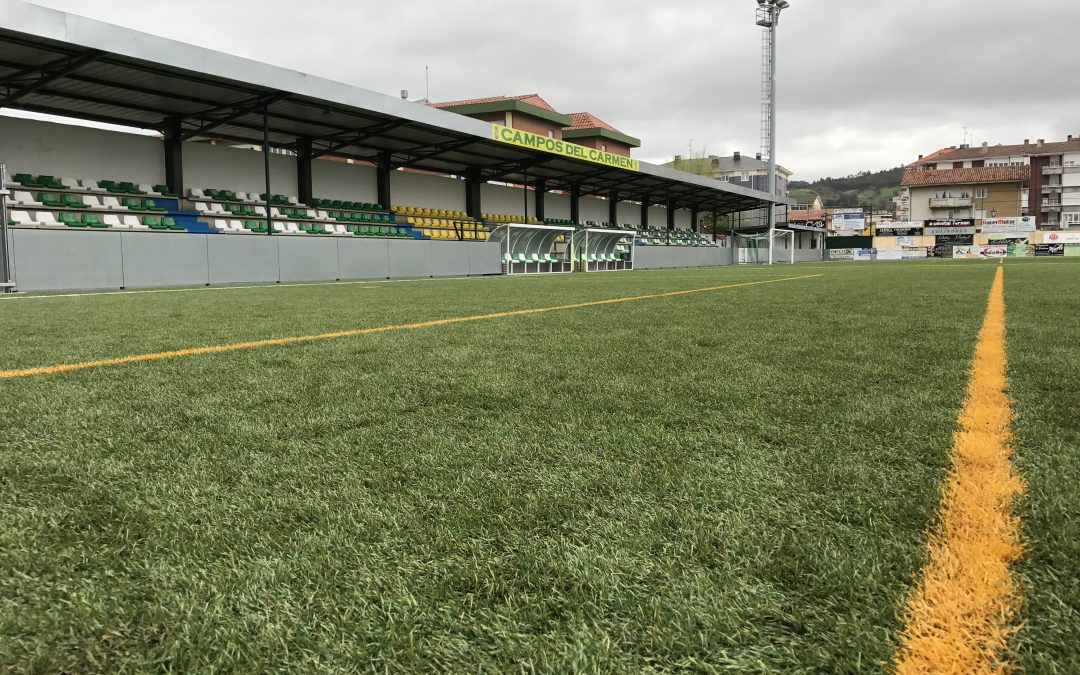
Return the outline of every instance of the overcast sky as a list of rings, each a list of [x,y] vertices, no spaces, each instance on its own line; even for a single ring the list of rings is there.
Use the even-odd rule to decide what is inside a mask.
[[[425,96],[424,64],[430,64],[432,101],[537,92],[561,112],[590,111],[644,143],[635,156],[658,164],[690,150],[718,154],[758,152],[760,131],[761,29],[754,25],[755,0],[545,0],[541,2],[474,0],[228,0],[36,0],[40,4],[391,94],[407,88],[414,99]],[[1010,143],[1080,134],[1080,0],[792,0],[781,21],[778,43],[778,160],[803,180],[894,167],[944,146],[962,143],[966,126],[973,142]]]

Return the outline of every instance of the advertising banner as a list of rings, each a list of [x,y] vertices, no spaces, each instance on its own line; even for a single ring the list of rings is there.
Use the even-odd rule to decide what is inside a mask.
[[[1065,244],[1036,244],[1032,246],[1035,257],[1058,256],[1065,256]]]
[[[902,259],[926,259],[928,256],[928,250],[925,248],[905,248],[902,252]]]
[[[835,231],[863,231],[866,226],[865,218],[862,212],[856,213],[834,213],[832,219],[832,229]]]
[[[1008,252],[1007,246],[999,245],[974,245],[970,246],[953,246],[953,259],[982,259],[1003,258],[1007,256]]]
[[[936,258],[942,258],[951,259],[953,256],[953,250],[954,246],[951,244],[943,244],[934,246],[931,250],[931,255]]]
[[[897,236],[897,244],[903,247],[914,247],[918,240],[918,236]]]
[[[974,219],[933,219],[924,221],[924,234],[929,235],[950,235],[975,234],[975,223]]]
[[[502,143],[591,162],[607,166],[636,171],[640,171],[640,164],[638,160],[565,141],[520,130],[492,123],[492,139]]]
[[[795,229],[800,229],[812,231],[822,231],[826,229],[826,220],[791,220],[788,225]]]
[[[1080,244],[1074,244],[1070,243],[1064,245],[1064,257],[1080,257]]]
[[[831,260],[853,260],[854,258],[852,249],[829,249],[829,255]]]
[[[874,260],[876,256],[876,249],[852,249],[854,260],[860,260],[865,261],[870,260]]]
[[[1080,244],[1080,232],[1069,232],[1047,231],[1043,233],[1043,243],[1057,243]]]
[[[981,231],[985,233],[1023,233],[1030,232],[1035,230],[1035,218],[1031,216],[1024,216],[1022,217],[1015,217],[982,219],[981,224]]]
[[[878,248],[876,251],[876,260],[901,260],[903,257],[902,253],[903,253],[902,249],[896,248]]]
[[[936,236],[935,245],[939,246],[944,245],[969,245],[973,244],[974,234],[940,234]]]
[[[890,222],[890,225],[880,225],[874,228],[874,232],[880,237],[918,237],[922,232],[922,226],[914,227],[906,227],[906,224],[900,224],[900,222]]]

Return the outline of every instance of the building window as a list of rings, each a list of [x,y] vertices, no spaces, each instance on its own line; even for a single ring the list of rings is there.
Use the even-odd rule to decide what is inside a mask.
[[[980,199],[986,199],[988,195],[988,189],[984,187],[980,187],[975,189],[975,198]]]
[[[601,150],[606,152],[607,151],[607,147],[606,144],[602,144],[601,146]]]
[[[553,130],[548,130],[548,132],[547,133],[549,138],[553,138],[554,137],[554,133]]]

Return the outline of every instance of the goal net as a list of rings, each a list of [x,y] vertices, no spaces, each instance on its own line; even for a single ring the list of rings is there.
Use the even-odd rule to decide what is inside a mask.
[[[790,230],[775,229],[770,242],[769,232],[754,234],[735,233],[735,240],[738,264],[753,264],[794,263],[794,232]]]

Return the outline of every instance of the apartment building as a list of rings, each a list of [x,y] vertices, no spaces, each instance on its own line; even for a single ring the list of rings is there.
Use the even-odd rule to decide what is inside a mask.
[[[923,220],[935,218],[973,218],[977,220],[998,217],[1034,216],[1039,229],[1064,229],[1080,226],[1080,137],[1070,135],[1065,141],[1050,142],[1040,139],[1033,143],[1027,138],[1023,144],[990,146],[987,142],[975,147],[965,145],[941,149],[910,164],[902,177],[901,193],[897,200],[898,218],[902,220]]]

